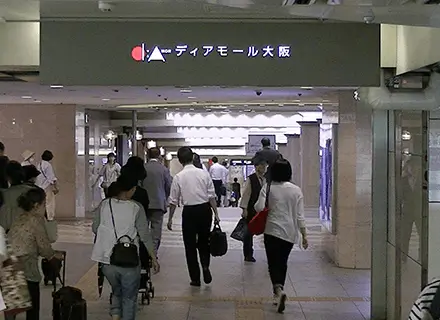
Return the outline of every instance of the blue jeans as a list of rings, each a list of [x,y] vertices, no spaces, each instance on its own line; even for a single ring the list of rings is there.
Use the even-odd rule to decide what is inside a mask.
[[[137,299],[141,276],[141,272],[140,267],[134,268],[123,268],[111,265],[104,265],[102,269],[104,275],[109,282],[112,288],[111,315],[120,317],[124,320],[134,320],[136,316],[137,306]]]

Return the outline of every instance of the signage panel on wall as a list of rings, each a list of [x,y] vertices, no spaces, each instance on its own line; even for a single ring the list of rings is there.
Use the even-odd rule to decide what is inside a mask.
[[[236,85],[280,86],[375,86],[380,84],[380,26],[373,25],[336,23],[332,24],[310,23],[253,23],[215,22],[211,23],[193,22],[76,22],[46,21],[41,23],[41,49],[40,76],[43,83],[70,85],[136,85],[159,86],[165,85],[198,86]]]
[[[248,148],[247,152],[253,155],[262,149],[261,140],[264,138],[268,138],[270,141],[270,145],[272,149],[276,149],[276,136],[274,135],[249,135],[248,138]]]

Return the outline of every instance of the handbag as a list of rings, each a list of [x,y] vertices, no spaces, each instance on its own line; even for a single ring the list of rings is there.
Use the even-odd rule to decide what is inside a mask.
[[[113,199],[109,198],[109,203],[112,221],[115,237],[117,241],[113,248],[112,253],[110,257],[110,264],[113,265],[124,268],[133,268],[138,267],[140,262],[138,248],[134,242],[134,239],[132,239],[127,235],[118,238],[116,230],[115,222],[113,212],[111,201]],[[128,242],[123,242],[122,240],[127,237]]]
[[[216,222],[215,221],[213,230],[211,231],[210,240],[210,252],[213,257],[217,257],[224,256],[227,252],[228,250],[227,237],[225,232],[223,232],[218,222]]]
[[[5,316],[13,316],[26,311],[32,308],[32,303],[28,288],[27,280],[20,262],[13,252],[12,247],[8,244],[6,244],[9,256],[7,260],[3,262],[0,281],[1,291],[6,308],[4,312]]]
[[[269,213],[269,197],[271,184],[269,182],[267,186],[265,205],[265,208],[261,211],[256,214],[248,224],[248,228],[249,232],[253,235],[260,235],[264,233],[268,215]]]
[[[240,219],[232,233],[230,237],[238,241],[242,241],[243,243],[246,234],[247,232],[247,223],[246,219],[242,218],[243,219]]]

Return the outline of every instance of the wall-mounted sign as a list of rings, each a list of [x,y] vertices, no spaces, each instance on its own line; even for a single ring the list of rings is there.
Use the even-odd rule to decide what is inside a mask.
[[[380,86],[380,26],[371,24],[331,23],[221,22],[179,22],[53,21],[43,21],[41,25],[40,42],[41,47],[40,76],[41,82],[47,84],[80,85],[131,85],[154,86],[349,86]]]
[[[263,138],[267,138],[270,140],[271,146],[272,149],[276,149],[276,136],[274,135],[249,135],[248,138],[248,153],[253,154],[254,154],[263,148],[262,147],[261,141]]]
[[[231,48],[225,45],[203,45],[199,46],[193,45],[177,45],[172,48],[162,48],[158,46],[149,47],[145,42],[132,48],[131,55],[134,61],[148,63],[156,61],[166,63],[168,55],[174,55],[178,58],[185,55],[189,55],[195,58],[199,57],[203,58],[216,57],[226,58],[232,55],[241,55],[250,58],[278,58],[283,59],[291,57],[291,47],[288,45],[277,45],[279,46],[267,45],[262,47],[250,46],[246,48]]]

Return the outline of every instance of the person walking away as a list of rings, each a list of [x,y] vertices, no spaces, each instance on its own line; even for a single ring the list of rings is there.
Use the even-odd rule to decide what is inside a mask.
[[[103,188],[106,199],[108,196],[108,189],[111,184],[117,180],[121,173],[121,167],[116,161],[116,155],[113,153],[109,153],[107,156],[107,162],[102,168],[98,175],[96,181],[92,184],[92,188],[94,188],[98,182],[101,177],[103,178],[103,182],[101,183],[101,187]]]
[[[25,179],[25,174],[23,168],[19,162],[15,161],[10,161],[6,167],[6,174],[10,188],[2,190],[3,204],[0,209],[0,226],[7,232],[8,232],[16,218],[20,216],[22,212],[22,210],[18,205],[17,201],[20,196],[27,191],[33,187],[23,183]]]
[[[209,168],[209,172],[215,189],[216,199],[216,203],[217,207],[220,207],[222,194],[223,181],[225,177],[225,167],[218,163],[218,158],[214,156],[212,159],[213,165]]]
[[[212,222],[212,216],[214,211],[215,221],[220,222],[216,205],[216,196],[213,182],[208,172],[201,170],[193,165],[193,153],[190,147],[181,147],[177,154],[179,161],[184,167],[173,179],[169,201],[170,205],[170,209],[169,218],[167,226],[170,231],[172,230],[173,218],[179,199],[182,198],[184,204],[182,216],[182,231],[188,270],[191,282],[190,286],[201,287],[201,275],[200,268],[197,256],[197,250],[199,255],[204,281],[207,285],[212,282],[212,276],[210,270],[210,252],[209,241]]]
[[[245,183],[244,188],[243,196],[241,200],[240,206],[242,209],[242,218],[246,219],[247,223],[249,223],[253,219],[256,214],[255,208],[254,207],[257,202],[258,201],[261,189],[264,183],[264,176],[266,172],[267,167],[267,163],[260,158],[254,159],[255,172],[248,177]],[[243,248],[244,260],[247,262],[256,262],[254,257],[253,242],[253,235],[247,231],[244,237],[243,242]]]
[[[193,158],[193,165],[198,168],[201,169],[206,170],[207,172],[207,168],[206,167],[201,160],[200,156],[196,153],[194,153]]]
[[[0,189],[7,189],[9,186],[8,179],[6,173],[6,168],[9,162],[9,158],[6,156],[0,156]]]
[[[160,149],[155,147],[149,149],[149,162],[145,165],[146,177],[143,181],[142,185],[147,190],[150,200],[150,204],[147,212],[147,216],[153,240],[154,250],[156,257],[159,249],[161,240],[164,215],[167,210],[167,203],[170,192],[172,180],[169,169],[159,161],[160,155]]]
[[[23,162],[20,164],[23,166],[31,165],[35,162],[34,161],[35,152],[28,150],[27,150],[22,153]]]
[[[282,155],[276,150],[271,148],[271,144],[270,140],[266,137],[264,137],[261,141],[262,149],[255,154],[254,158],[261,159],[256,161],[260,162],[258,161],[262,160],[265,161],[268,165],[268,169],[266,175],[266,179],[270,179],[270,172],[271,172],[270,168],[277,160],[282,159]]]
[[[234,194],[235,200],[232,204],[233,207],[237,207],[239,202],[241,198],[241,186],[239,182],[238,183],[238,178],[234,178],[234,182],[232,185],[232,190]]]
[[[41,173],[37,178],[36,185],[43,189],[46,193],[46,212],[48,221],[52,221],[55,217],[56,201],[56,196],[59,192],[57,184],[57,179],[54,172],[53,167],[51,163],[54,157],[52,152],[48,150],[45,150],[41,157],[42,160],[39,165],[38,169]]]
[[[137,179],[138,183],[136,190],[132,198],[132,200],[136,201],[142,205],[145,212],[148,210],[150,203],[150,199],[147,190],[141,185],[147,174],[144,165],[144,160],[137,156],[131,156],[128,160],[125,166],[121,167],[121,174],[127,174],[131,175]],[[108,197],[112,197],[114,195],[108,189]]]
[[[136,267],[123,267],[111,264],[110,258],[114,247],[122,237],[130,237],[139,249],[139,240],[144,243],[151,258],[154,271],[159,273],[160,267],[154,255],[154,252],[151,235],[148,228],[146,215],[142,206],[138,203],[131,200],[135,192],[138,182],[137,177],[127,174],[120,176],[116,182],[112,183],[112,190],[118,195],[103,200],[94,217],[92,227],[92,231],[96,236],[96,240],[94,244],[91,259],[102,264],[102,272],[109,282],[112,288],[112,295],[110,311],[113,320],[133,320],[136,318],[137,306],[137,298],[141,277],[141,271],[140,264]]]
[[[266,207],[266,197],[269,193],[268,204],[269,211],[264,234],[264,241],[271,281],[273,286],[274,302],[277,306],[277,312],[282,313],[285,309],[285,305],[287,297],[284,291],[284,286],[287,272],[289,255],[295,243],[300,244],[306,250],[308,245],[304,215],[303,195],[301,189],[297,186],[290,182],[292,175],[292,169],[290,163],[286,160],[282,159],[275,162],[270,168],[270,174],[271,180],[269,190],[267,183],[262,187],[259,198],[255,206],[256,212],[261,212]]]
[[[40,311],[40,283],[42,278],[39,269],[39,258],[42,257],[50,260],[54,258],[62,260],[64,256],[52,248],[46,232],[44,215],[45,211],[45,203],[46,193],[40,188],[31,188],[19,197],[17,203],[22,210],[22,212],[13,223],[8,236],[12,249],[24,268],[24,274],[28,283],[28,287],[32,303],[32,308],[26,312],[26,320],[38,320]],[[8,318],[6,319],[14,319],[15,317]]]

